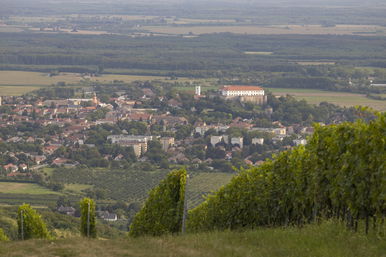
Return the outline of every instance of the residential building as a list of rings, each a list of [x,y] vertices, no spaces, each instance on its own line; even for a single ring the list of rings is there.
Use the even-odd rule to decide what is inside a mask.
[[[237,145],[241,148],[243,148],[243,137],[232,137],[231,140],[231,144],[233,145]]]
[[[107,140],[112,140],[110,141],[114,144],[118,144],[122,146],[132,146],[137,157],[141,156],[142,154],[147,152],[148,142],[149,141],[153,140],[153,136],[146,136],[138,135],[140,136],[134,135],[111,135],[107,137]]]
[[[160,140],[162,147],[162,149],[166,152],[169,148],[175,144],[175,139],[172,137],[162,137]]]
[[[253,138],[252,140],[252,144],[255,145],[263,145],[264,143],[264,138]]]

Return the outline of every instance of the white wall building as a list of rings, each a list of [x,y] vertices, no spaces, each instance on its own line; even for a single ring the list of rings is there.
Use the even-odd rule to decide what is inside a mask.
[[[195,94],[198,96],[202,95],[201,94],[201,86],[196,86],[195,89]]]
[[[256,86],[250,86],[232,85],[226,85],[221,88],[221,92],[222,96],[228,97],[247,96],[264,96],[265,94],[264,89],[260,87]]]
[[[211,136],[210,141],[210,142],[213,147],[217,145],[216,144],[220,143],[221,141],[222,143],[223,137],[224,136]]]
[[[264,138],[253,138],[252,140],[252,144],[255,145],[259,144],[257,145],[263,145],[264,143]]]
[[[292,141],[294,142],[293,143],[297,146],[302,145],[306,145],[307,144],[307,140],[305,139],[296,139]]]
[[[239,145],[240,148],[243,148],[243,137],[233,137],[235,138],[231,138],[231,144],[234,145]]]

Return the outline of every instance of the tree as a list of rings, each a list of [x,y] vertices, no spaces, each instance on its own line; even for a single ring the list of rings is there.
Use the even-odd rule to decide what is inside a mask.
[[[80,228],[82,236],[94,238],[96,238],[97,234],[96,227],[95,203],[92,199],[88,198],[84,198],[80,201],[81,217],[81,226]]]
[[[29,204],[22,204],[18,209],[17,221],[18,227],[18,234],[20,239],[25,240],[34,238],[45,239],[51,238],[45,224],[40,216],[35,210],[31,208]]]
[[[185,189],[186,179],[186,170],[182,169],[173,171],[163,180],[162,180],[158,186],[150,191],[148,198],[140,212],[138,212],[134,219],[132,225],[131,223],[129,234],[134,237],[146,235],[158,236],[164,234],[177,233],[181,231],[184,206]]]

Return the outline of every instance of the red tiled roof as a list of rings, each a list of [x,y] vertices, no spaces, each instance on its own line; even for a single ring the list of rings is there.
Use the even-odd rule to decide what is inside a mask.
[[[257,91],[264,90],[264,89],[258,86],[254,86],[240,85],[225,85],[220,89],[227,91],[246,91],[255,90]]]

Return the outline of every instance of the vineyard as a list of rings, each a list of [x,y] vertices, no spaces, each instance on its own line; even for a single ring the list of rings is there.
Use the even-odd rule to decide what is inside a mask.
[[[148,195],[148,192],[153,188],[167,175],[168,171],[164,170],[148,171],[128,170],[74,169],[59,168],[54,170],[50,175],[50,181],[66,184],[66,191],[72,193],[83,193],[90,189],[98,189],[103,191],[107,199],[128,201],[129,202],[144,202]],[[233,175],[228,173],[216,172],[211,173],[197,173],[191,174],[187,195],[189,208],[192,208],[204,201],[204,197],[218,189],[229,182]],[[69,190],[78,188],[81,190]]]
[[[191,209],[195,207],[204,201],[205,197],[217,190],[222,186],[228,184],[234,174],[218,172],[213,172],[211,173],[197,173],[189,174],[189,178],[187,190],[188,208]]]
[[[379,233],[385,233],[386,199],[386,114],[377,114],[377,118],[368,122],[361,120],[354,123],[346,123],[328,126],[316,126],[315,131],[308,144],[280,154],[259,167],[242,171],[227,185],[211,196],[202,204],[190,211],[188,228],[192,231],[201,231],[223,229],[252,228],[260,226],[277,226],[300,225],[323,219],[335,218],[341,220],[351,229],[357,231],[359,226],[363,223],[363,229],[366,233],[371,229]]]
[[[78,184],[93,185],[95,189],[102,190],[104,193],[106,198],[116,200],[123,200],[131,202],[141,202],[145,200],[149,190],[159,183],[160,180],[166,176],[167,172],[162,170],[152,171],[116,170],[109,170],[75,169],[63,169],[55,169],[50,179],[53,181],[65,184]]]

